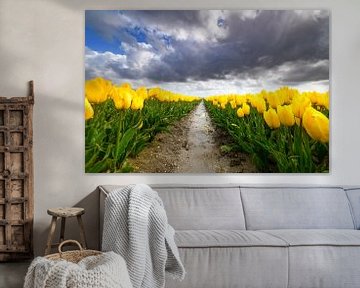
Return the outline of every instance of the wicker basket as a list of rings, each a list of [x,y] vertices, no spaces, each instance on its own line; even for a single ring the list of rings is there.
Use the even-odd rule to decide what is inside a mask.
[[[45,256],[47,259],[56,261],[57,260],[65,260],[70,262],[77,263],[86,257],[90,256],[94,256],[102,254],[100,251],[83,249],[81,245],[78,241],[74,240],[66,240],[61,243],[58,248],[59,253],[56,253]],[[70,243],[75,244],[79,247],[79,250],[69,251],[65,251],[64,253],[62,250],[63,245],[68,244]]]

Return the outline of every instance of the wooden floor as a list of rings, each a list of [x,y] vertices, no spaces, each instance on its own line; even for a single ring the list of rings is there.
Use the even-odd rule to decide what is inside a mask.
[[[27,270],[27,269],[30,264],[29,260],[28,262],[24,262],[4,263],[0,263],[0,287],[13,288],[22,288],[23,286],[24,280]]]

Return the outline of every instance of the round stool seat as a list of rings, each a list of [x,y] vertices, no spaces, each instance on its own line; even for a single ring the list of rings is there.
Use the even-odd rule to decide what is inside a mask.
[[[57,208],[51,208],[47,210],[47,213],[50,215],[57,217],[73,217],[81,215],[85,213],[85,212],[84,208],[74,207],[61,207]]]

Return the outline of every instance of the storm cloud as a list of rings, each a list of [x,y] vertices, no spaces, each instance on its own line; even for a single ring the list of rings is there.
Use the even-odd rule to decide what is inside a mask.
[[[98,76],[107,77],[115,82],[120,82],[124,79],[140,84],[155,85],[166,84],[183,85],[194,85],[198,82],[231,82],[240,86],[253,84],[273,87],[284,85],[296,86],[309,82],[329,83],[329,11],[321,10],[201,10],[199,11],[86,11],[86,26],[93,30],[104,43],[118,43],[119,52],[99,51],[89,45],[86,49],[85,61],[86,79]]]

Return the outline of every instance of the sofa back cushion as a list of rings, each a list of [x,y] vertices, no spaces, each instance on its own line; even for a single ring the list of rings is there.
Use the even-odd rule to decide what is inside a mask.
[[[245,223],[241,200],[239,187],[219,187],[197,186],[182,186],[178,185],[177,187],[151,186],[156,190],[163,201],[168,218],[169,223],[177,230],[245,230]]]
[[[346,189],[346,192],[351,205],[352,210],[354,218],[356,229],[360,229],[360,188],[348,188],[350,189]]]
[[[249,187],[243,188],[242,186],[241,191],[247,230],[276,229],[354,229],[354,223],[351,212],[350,205],[345,192],[342,188],[316,187],[305,187],[301,188],[287,187]]]
[[[176,230],[245,230],[245,222],[240,193],[240,188],[237,186],[222,186],[200,185],[149,185],[158,193],[162,200],[167,214],[169,224]],[[123,185],[102,185],[100,190],[108,194],[125,186]]]

